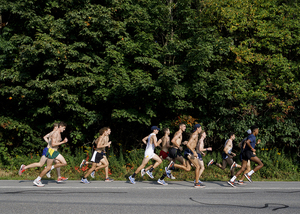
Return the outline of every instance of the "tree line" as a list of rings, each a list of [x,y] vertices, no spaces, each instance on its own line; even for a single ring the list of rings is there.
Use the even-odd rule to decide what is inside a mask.
[[[111,138],[117,152],[121,152],[118,145],[122,145],[122,150],[140,147],[142,138],[150,132],[150,125],[169,127],[174,133],[179,121],[187,123],[188,133],[195,123],[200,123],[208,132],[206,143],[218,148],[223,144],[228,132],[235,131],[238,141],[244,137],[247,129],[254,124],[259,126],[263,146],[283,148],[287,147],[299,152],[299,107],[300,85],[299,76],[300,37],[299,2],[290,0],[179,0],[43,0],[0,0],[0,100],[1,104],[0,125],[0,156],[3,163],[9,156],[41,150],[42,138],[51,128],[54,121],[65,121],[68,125],[65,135],[69,138],[69,146],[72,150],[94,140],[99,129],[104,126],[110,126],[112,130]]]

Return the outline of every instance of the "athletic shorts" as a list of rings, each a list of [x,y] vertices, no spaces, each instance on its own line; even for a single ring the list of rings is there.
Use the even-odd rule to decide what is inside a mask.
[[[198,154],[198,159],[201,161],[203,161],[202,156],[200,153],[196,153]]]
[[[182,155],[179,149],[174,148],[170,148],[169,151],[169,157],[173,159],[175,159],[177,156],[182,157]]]
[[[59,152],[52,149],[53,148],[48,148],[48,150],[46,156],[47,158],[51,159],[55,159],[60,153]]]
[[[183,156],[186,160],[190,160],[188,158],[189,155],[194,155],[194,153],[189,149],[185,149],[184,154],[184,156]],[[197,152],[199,158],[199,155],[200,155],[202,161],[202,158],[200,154],[198,154]]]
[[[242,159],[246,161],[250,160],[252,157],[256,157],[255,156],[251,150],[244,150],[242,154]]]
[[[161,150],[159,154],[159,156],[160,156],[164,159],[166,159],[168,157],[169,153],[170,152],[166,152],[162,150]]]
[[[49,148],[45,147],[42,153],[42,156],[46,156],[48,151],[48,149]]]
[[[228,156],[224,151],[222,154],[222,159],[224,160],[228,158]]]
[[[95,150],[91,159],[91,162],[99,163],[101,160],[102,158],[103,160],[103,155],[104,157],[103,153],[100,153],[96,151]]]

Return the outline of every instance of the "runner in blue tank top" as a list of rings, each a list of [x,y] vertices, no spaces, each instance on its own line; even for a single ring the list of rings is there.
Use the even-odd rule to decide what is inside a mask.
[[[234,182],[237,177],[243,172],[245,171],[247,164],[248,160],[252,161],[258,164],[255,168],[248,173],[244,174],[246,178],[247,178],[249,182],[252,182],[251,175],[252,177],[252,174],[262,168],[264,164],[261,161],[255,154],[256,136],[258,135],[259,131],[258,127],[256,126],[252,126],[251,128],[252,134],[251,134],[247,137],[246,144],[245,148],[242,154],[242,168],[237,172],[235,176],[232,177],[229,182],[227,183],[233,187],[235,187]]]

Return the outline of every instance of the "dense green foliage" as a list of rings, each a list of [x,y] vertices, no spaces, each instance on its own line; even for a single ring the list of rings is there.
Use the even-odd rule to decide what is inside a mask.
[[[41,151],[42,137],[51,130],[52,122],[62,120],[69,123],[65,135],[70,139],[67,148],[74,152],[76,148],[92,141],[100,127],[109,126],[113,129],[111,136],[115,153],[119,153],[121,144],[123,149],[140,148],[142,137],[149,133],[149,125],[169,126],[174,132],[180,119],[192,126],[195,121],[202,124],[208,131],[207,143],[217,148],[221,146],[229,131],[236,131],[237,141],[243,138],[247,129],[253,124],[260,126],[260,135],[262,146],[284,148],[292,148],[299,153],[299,118],[300,76],[299,72],[300,60],[300,7],[297,1],[263,0],[164,0],[25,0],[1,0],[0,9],[2,19],[0,37],[0,100],[1,104],[0,125],[0,162],[7,163],[18,154]]]

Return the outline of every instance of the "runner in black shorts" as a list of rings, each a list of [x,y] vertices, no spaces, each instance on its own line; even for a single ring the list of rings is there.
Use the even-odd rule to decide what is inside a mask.
[[[247,178],[249,182],[253,182],[252,181],[251,177],[253,173],[257,171],[263,167],[263,163],[261,161],[255,154],[256,136],[258,135],[259,131],[258,127],[256,126],[252,126],[251,128],[252,134],[251,134],[247,137],[246,144],[245,148],[242,154],[242,168],[237,172],[235,176],[232,177],[229,182],[227,183],[233,187],[235,187],[234,182],[237,177],[243,172],[245,171],[247,164],[248,160],[252,161],[258,164],[255,168],[248,173],[244,174],[246,178]]]

